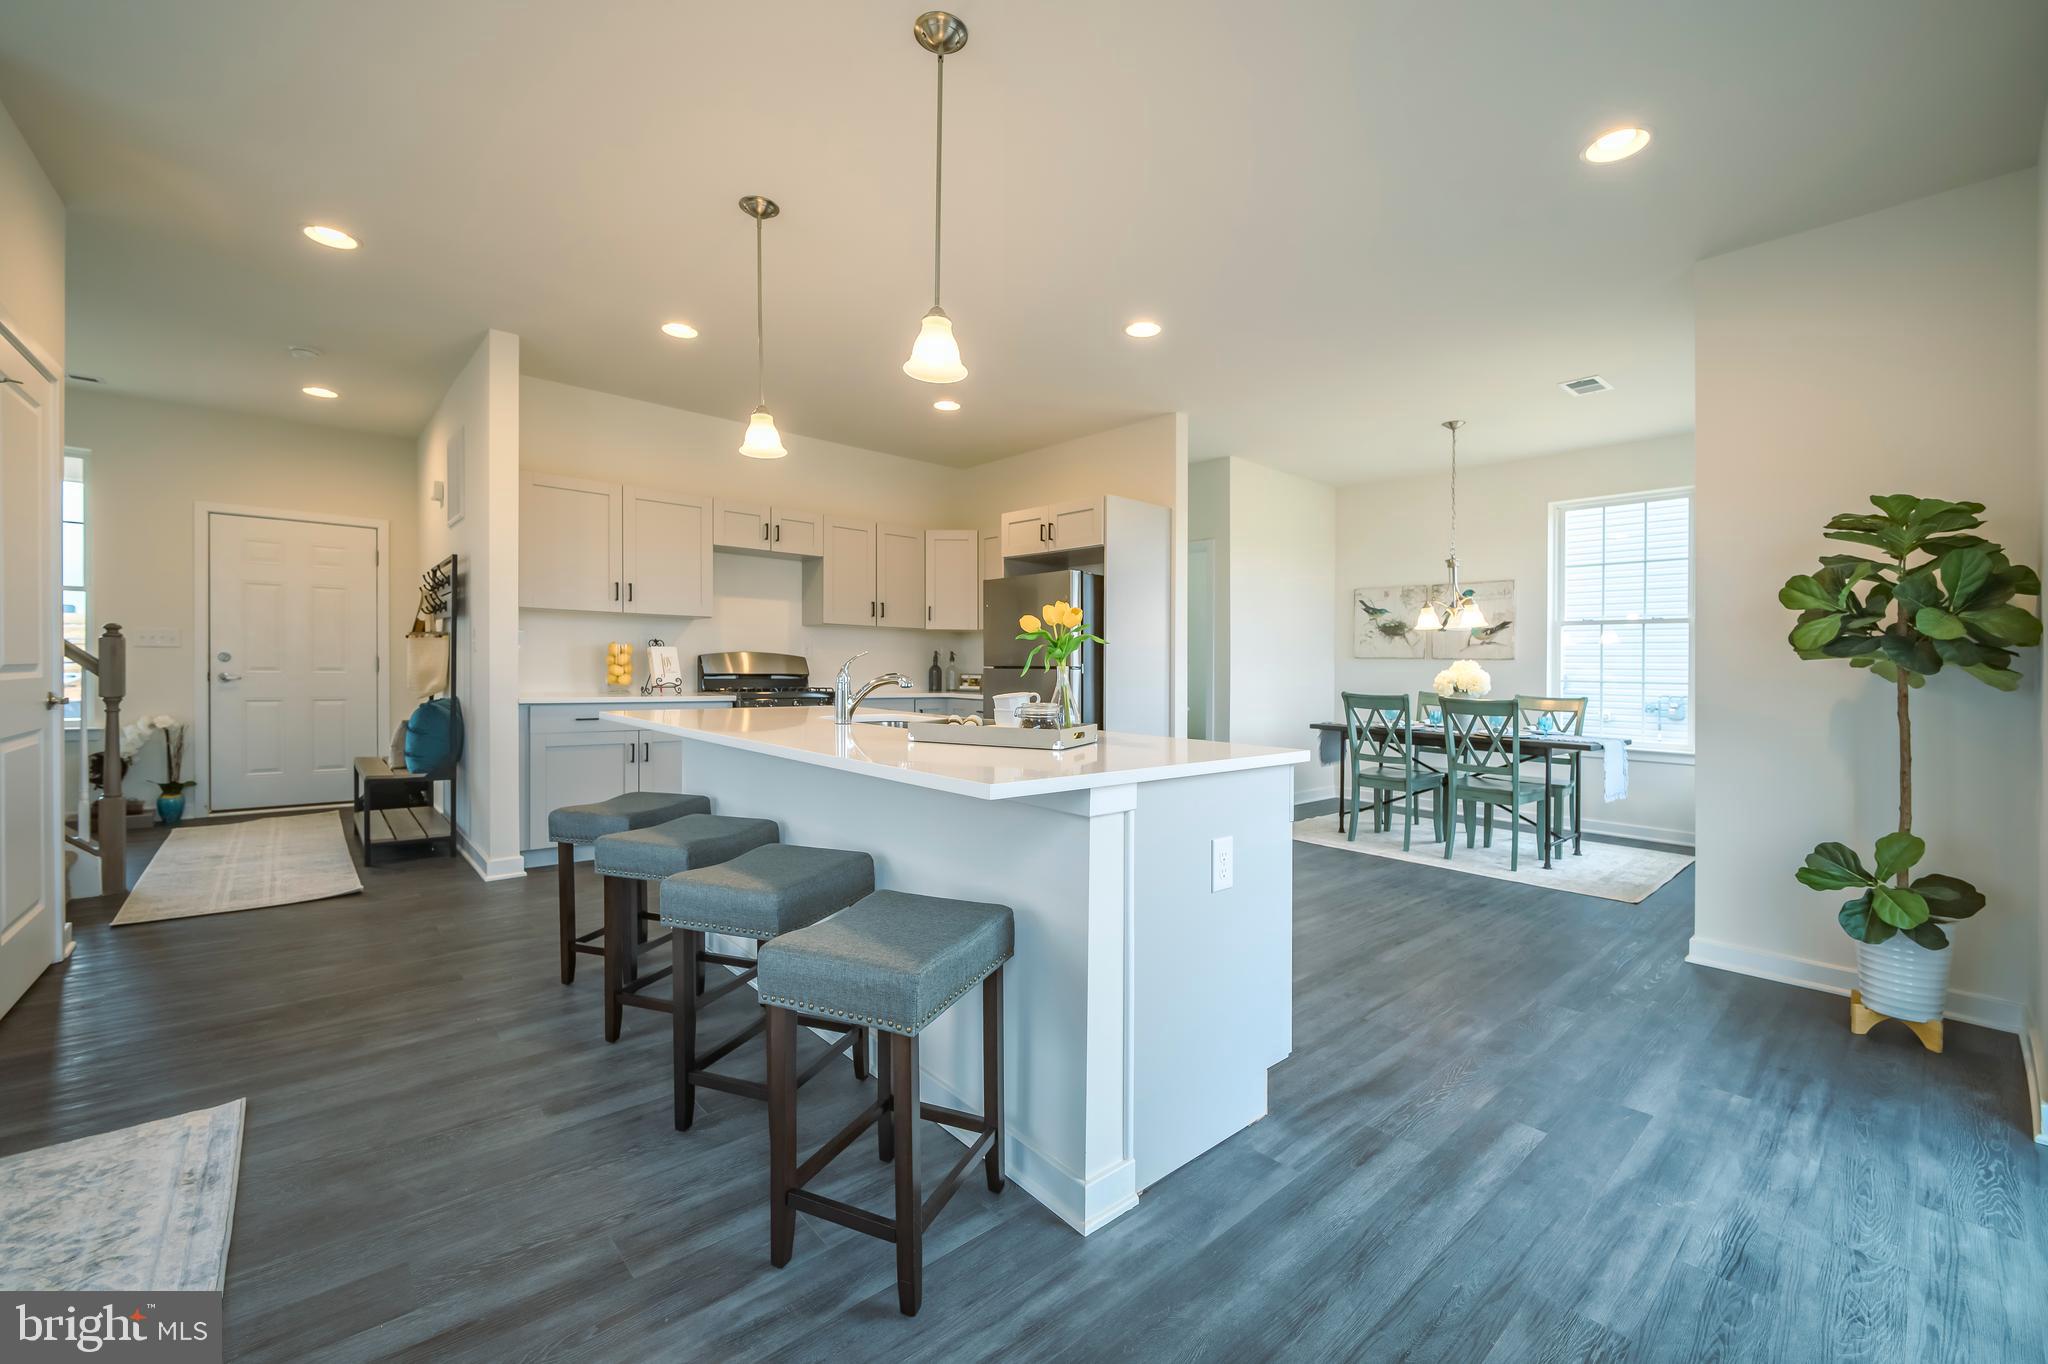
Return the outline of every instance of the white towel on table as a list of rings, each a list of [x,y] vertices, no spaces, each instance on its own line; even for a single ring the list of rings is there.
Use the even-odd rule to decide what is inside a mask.
[[[1604,782],[1603,797],[1606,802],[1616,802],[1627,798],[1629,791],[1628,749],[1626,743],[1620,739],[1607,738],[1598,740],[1602,745],[1603,773]]]

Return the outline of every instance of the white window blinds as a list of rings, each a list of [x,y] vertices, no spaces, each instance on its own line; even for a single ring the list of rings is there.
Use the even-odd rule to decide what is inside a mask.
[[[1560,506],[1556,509],[1552,660],[1556,663],[1557,695],[1588,697],[1586,729],[1590,735],[1631,738],[1639,746],[1688,751],[1692,749],[1692,577],[1691,494],[1662,493],[1642,497]]]

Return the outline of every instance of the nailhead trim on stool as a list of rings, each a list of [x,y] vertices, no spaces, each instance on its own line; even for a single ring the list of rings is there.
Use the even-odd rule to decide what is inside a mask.
[[[756,847],[725,863],[669,876],[660,885],[660,916],[675,944],[672,1059],[676,1129],[688,1130],[693,1124],[698,1086],[764,1100],[768,1097],[765,1081],[718,1073],[709,1068],[762,1031],[766,1016],[760,1008],[742,1031],[700,1052],[697,1036],[698,1015],[711,1002],[754,981],[754,962],[749,958],[705,951],[706,932],[752,939],[757,945],[780,934],[806,927],[869,895],[874,885],[873,859],[867,853],[775,843]],[[799,1085],[850,1045],[856,1079],[866,1081],[867,1029],[809,1017],[805,1023],[845,1034],[843,1039],[797,1077]],[[739,974],[706,992],[701,982],[703,964],[730,967]]]
[[[652,792],[629,792],[598,802],[560,807],[549,813],[549,839],[558,846],[558,930],[561,982],[573,984],[576,954],[604,955],[596,940],[603,936],[603,926],[578,936],[575,925],[574,848],[593,844],[599,836],[668,821],[692,813],[708,813],[712,807],[709,799],[700,795]]]
[[[625,1005],[665,1012],[673,1009],[672,999],[646,994],[644,988],[671,974],[674,965],[642,977],[638,965],[639,950],[671,941],[672,934],[647,942],[644,925],[659,918],[649,911],[647,885],[675,874],[725,862],[753,848],[779,841],[779,827],[771,820],[698,813],[643,828],[602,836],[596,841],[595,867],[603,882],[606,921],[604,1027],[606,1041],[616,1041],[621,1031]],[[692,967],[690,987],[696,989],[696,967]]]
[[[771,1264],[785,1266],[793,1254],[796,1213],[805,1212],[895,1244],[900,1312],[914,1317],[921,1307],[924,1231],[953,1195],[964,1172],[981,1159],[991,1193],[1003,1190],[1003,965],[1013,954],[1014,916],[1007,906],[879,891],[819,923],[773,938],[758,950],[759,985],[767,1016],[770,1130]],[[865,1021],[890,1033],[878,1039],[877,1100],[800,1164],[797,1153],[797,1074],[794,1061],[795,1033],[811,1014]],[[983,1115],[921,1103],[918,1033],[977,982],[983,987]],[[878,1124],[878,1154],[895,1165],[895,1211],[892,1219],[810,1191],[807,1186],[872,1124]],[[979,1135],[925,1201],[921,1195],[918,1154],[920,1118]]]

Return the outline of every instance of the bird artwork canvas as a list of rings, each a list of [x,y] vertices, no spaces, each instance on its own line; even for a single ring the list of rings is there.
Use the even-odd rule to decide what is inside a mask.
[[[1431,656],[1437,659],[1512,660],[1515,656],[1516,615],[1515,580],[1493,580],[1464,583],[1488,623],[1483,627],[1471,630],[1447,629],[1436,632],[1430,637]],[[1448,585],[1439,585],[1432,590],[1439,594],[1448,593]]]
[[[1354,657],[1377,659],[1420,659],[1428,656],[1428,636],[1414,629],[1414,621],[1428,598],[1428,587],[1422,584],[1401,586],[1356,588],[1353,594]]]

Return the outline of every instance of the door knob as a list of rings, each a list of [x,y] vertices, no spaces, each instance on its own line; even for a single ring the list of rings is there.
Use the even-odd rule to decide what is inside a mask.
[[[230,683],[238,681],[242,679],[242,675],[238,674],[234,674],[223,671],[218,674],[218,680],[224,683]]]

